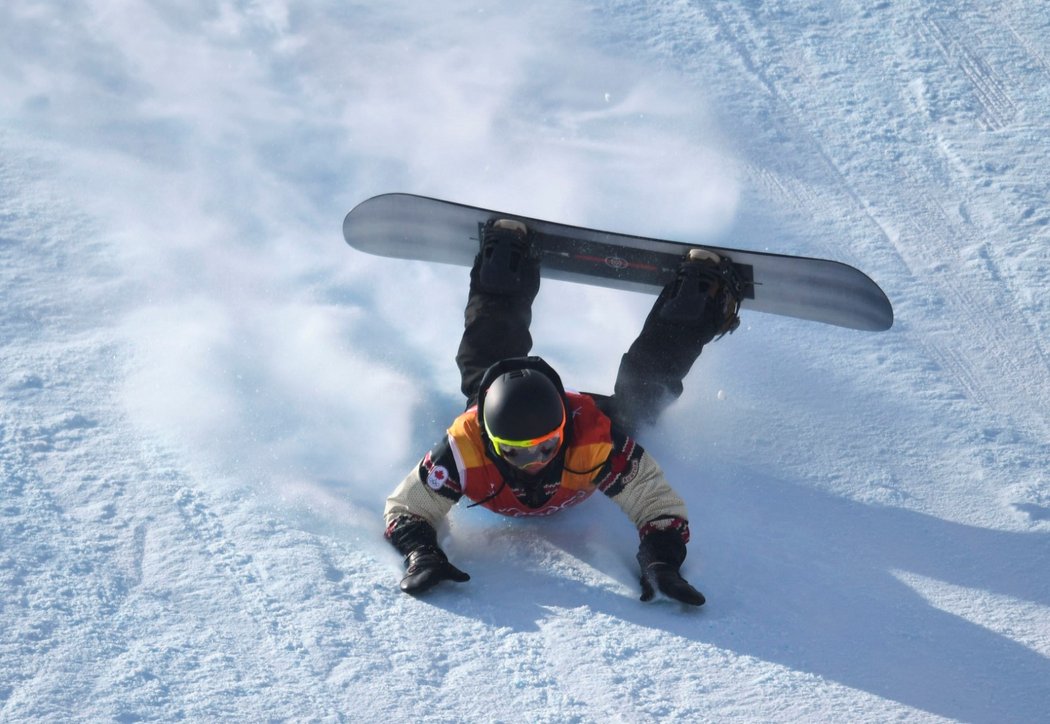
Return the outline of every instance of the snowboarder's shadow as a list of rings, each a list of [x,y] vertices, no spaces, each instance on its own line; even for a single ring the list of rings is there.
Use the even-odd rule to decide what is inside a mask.
[[[683,572],[709,599],[700,610],[669,601],[640,603],[635,556],[637,536],[619,508],[601,497],[547,520],[507,521],[479,510],[455,514],[470,530],[454,531],[448,550],[451,559],[473,575],[469,591],[440,590],[427,601],[454,613],[518,632],[537,631],[559,611],[580,609],[769,662],[952,719],[994,722],[1038,719],[1050,698],[1050,661],[1045,654],[1050,603],[1050,534],[1006,532],[975,527],[905,509],[857,502],[733,465],[732,470],[705,469],[703,490],[678,489],[687,497],[694,536]],[[1012,616],[970,604],[973,597],[984,597],[988,609],[1003,605],[1028,609],[1020,617],[1028,631],[1010,632]],[[1033,521],[1047,520],[1047,509],[1021,503],[1013,507]],[[656,632],[651,643],[660,649],[659,662],[673,642]],[[564,550],[575,563],[567,565],[565,555],[543,555],[544,545]],[[595,570],[605,576],[606,584],[594,586]],[[626,664],[613,659],[603,662],[608,668]],[[928,601],[917,589],[937,592]]]
[[[459,537],[454,559],[474,575],[469,605],[440,596],[432,603],[516,631],[538,630],[554,609],[580,608],[780,665],[946,717],[971,721],[1004,721],[1028,718],[1050,699],[1050,659],[1016,639],[1033,644],[1031,633],[1045,644],[1045,608],[1050,606],[1050,534],[1016,533],[977,528],[912,511],[851,501],[788,482],[751,474],[709,485],[691,506],[694,538],[683,573],[709,597],[702,610],[667,601],[650,604],[639,603],[632,543],[616,506],[587,505],[564,514],[556,521],[491,526],[479,546],[474,529]],[[1028,639],[1023,631],[1011,638],[990,628],[1010,628],[1002,613],[988,608],[1005,605],[1033,609]],[[579,567],[567,566],[563,555],[544,556],[537,539],[567,552]],[[591,568],[605,575],[610,583],[596,588]],[[978,609],[970,603],[975,595],[988,601]],[[935,592],[929,601],[912,586]],[[516,538],[529,544],[516,549]]]

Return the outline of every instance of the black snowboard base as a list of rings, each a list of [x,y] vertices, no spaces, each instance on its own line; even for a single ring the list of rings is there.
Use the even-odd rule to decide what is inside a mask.
[[[655,294],[672,278],[690,249],[703,247],[731,260],[744,284],[741,309],[771,313],[866,331],[884,331],[893,325],[893,309],[883,290],[862,271],[843,263],[821,259],[683,243],[577,227],[415,195],[394,193],[375,196],[357,205],[347,215],[342,226],[345,239],[354,248],[379,256],[471,266],[479,249],[481,229],[492,218],[520,219],[529,228],[534,249],[540,253],[542,277]]]

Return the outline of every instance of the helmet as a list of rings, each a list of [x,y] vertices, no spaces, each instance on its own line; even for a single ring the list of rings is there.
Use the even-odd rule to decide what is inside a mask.
[[[504,373],[495,379],[485,392],[482,413],[485,430],[496,452],[510,464],[528,471],[543,467],[557,454],[563,440],[566,417],[565,408],[561,394],[555,384],[543,373],[534,369],[515,369]]]

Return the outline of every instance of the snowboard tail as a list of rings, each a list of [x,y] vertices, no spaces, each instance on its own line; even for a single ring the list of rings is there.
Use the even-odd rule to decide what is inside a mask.
[[[730,259],[743,283],[744,296],[741,308],[869,331],[889,330],[893,322],[892,306],[882,289],[862,271],[843,263],[821,259],[677,242],[577,227],[408,194],[393,193],[372,197],[354,207],[344,219],[343,234],[353,248],[372,254],[397,258],[471,266],[479,249],[482,226],[493,217],[522,220],[531,231],[533,248],[540,253],[542,277],[655,294],[673,277],[689,249],[700,246]]]

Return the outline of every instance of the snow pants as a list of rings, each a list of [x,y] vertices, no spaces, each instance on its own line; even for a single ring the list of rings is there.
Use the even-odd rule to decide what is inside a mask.
[[[660,313],[672,291],[669,283],[658,297],[637,338],[622,356],[612,396],[592,394],[603,411],[625,432],[633,436],[642,428],[654,424],[662,412],[683,393],[683,381],[711,334],[700,319],[695,322],[671,321],[663,318]],[[539,270],[536,266],[534,279],[530,276],[518,294],[498,294],[483,290],[478,283],[478,262],[471,271],[470,288],[465,313],[465,328],[456,358],[468,407],[477,402],[479,384],[488,367],[505,358],[527,356],[532,348],[532,338],[529,330],[532,318],[532,304],[539,290]]]

